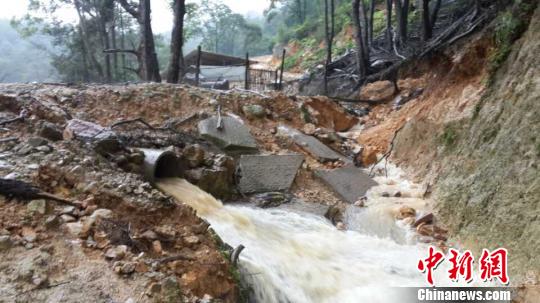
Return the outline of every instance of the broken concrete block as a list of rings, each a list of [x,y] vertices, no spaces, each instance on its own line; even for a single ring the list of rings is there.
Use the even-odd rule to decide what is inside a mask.
[[[360,199],[369,189],[378,184],[360,169],[352,165],[348,165],[341,168],[330,170],[319,170],[315,171],[315,175],[331,188],[345,201],[352,204]]]
[[[237,120],[231,117],[222,117],[222,127],[218,130],[218,117],[214,116],[199,122],[198,127],[199,132],[202,136],[211,141],[224,150],[229,152],[240,153],[252,153],[257,151],[257,147],[256,142],[250,133],[248,128]]]
[[[245,155],[240,158],[237,170],[240,176],[238,188],[242,193],[252,193],[271,192],[288,190],[292,184],[298,170],[304,159],[304,155],[294,154],[288,155]]]

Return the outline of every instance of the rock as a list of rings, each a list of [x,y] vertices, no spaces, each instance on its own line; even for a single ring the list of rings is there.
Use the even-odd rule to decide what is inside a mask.
[[[432,236],[434,233],[435,232],[434,227],[433,225],[429,224],[422,223],[416,227],[417,233],[424,236]]]
[[[343,167],[331,170],[315,170],[315,176],[319,178],[332,189],[345,201],[352,204],[357,201],[359,197],[363,197],[369,189],[377,184],[374,180],[369,177],[365,172],[351,164],[349,164]]]
[[[316,126],[314,124],[310,123],[306,123],[303,127],[302,130],[306,135],[310,135],[310,136],[315,134],[316,130]]]
[[[148,240],[155,240],[159,237],[157,235],[154,231],[150,230],[148,230],[146,231],[140,235],[140,238]]]
[[[75,222],[76,220],[73,216],[66,214],[64,214],[60,216],[60,218],[62,221],[62,222],[66,223]]]
[[[376,163],[378,160],[377,155],[378,151],[374,147],[368,146],[362,149],[360,153],[356,157],[356,163],[359,163],[360,166],[366,167]]]
[[[115,135],[114,133],[97,124],[90,122],[77,119],[69,120],[63,132],[63,139],[68,140],[79,139],[85,141],[90,141],[108,138]]]
[[[415,218],[413,217],[407,217],[402,220],[403,223],[409,226],[412,226],[414,224],[415,220]]]
[[[289,155],[245,155],[241,156],[237,169],[238,189],[243,193],[253,193],[283,191],[289,190],[304,159],[304,156],[299,154],[291,154]]]
[[[46,200],[40,199],[38,200],[33,200],[29,202],[27,206],[27,210],[29,213],[36,214],[36,213],[42,215],[46,214],[47,210],[47,204]]]
[[[328,219],[335,225],[339,222],[341,222],[344,220],[344,216],[345,208],[343,205],[340,204],[330,205],[329,207],[324,215],[324,217]]]
[[[159,240],[156,240],[152,242],[152,248],[155,253],[159,255],[161,255],[163,251],[161,243]]]
[[[309,100],[308,100],[302,105],[309,114],[310,118],[308,122],[317,121],[317,125],[337,131],[341,132],[346,131],[358,123],[358,119],[355,117],[350,115],[338,104],[327,98],[317,97],[313,97]]]
[[[53,229],[57,228],[60,224],[60,222],[59,217],[55,215],[52,215],[47,217],[44,224],[47,229]]]
[[[206,153],[204,149],[198,144],[194,144],[192,145],[188,145],[184,148],[183,153],[186,160],[188,161],[189,167],[194,168],[201,166],[205,160]]]
[[[226,116],[222,118],[222,129],[217,129],[218,118],[215,116],[199,122],[198,127],[199,133],[205,138],[215,143],[219,147],[228,152],[240,154],[245,153],[252,153],[257,152],[257,146],[256,142],[250,133],[248,128],[233,117]]]
[[[38,132],[39,136],[40,136],[49,140],[54,141],[58,141],[63,139],[63,134],[61,129],[56,125],[52,123],[46,121],[42,123],[40,128]]]
[[[258,207],[264,208],[277,207],[285,203],[289,203],[292,199],[292,195],[283,193],[281,192],[267,192],[269,193],[264,193],[256,195],[251,199],[256,203]]]
[[[250,104],[242,106],[242,110],[247,118],[251,119],[256,118],[264,118],[266,115],[266,111],[264,107],[256,104],[254,104],[248,105]]]
[[[145,156],[143,152],[141,151],[139,151],[137,152],[132,153],[128,156],[128,160],[133,163],[138,164],[140,165],[144,163]]]
[[[64,207],[61,211],[60,214],[72,214],[75,212],[76,208],[73,206],[68,206]]]
[[[108,259],[117,260],[121,260],[126,254],[128,250],[128,247],[125,245],[121,245],[114,247],[110,248],[105,252],[104,256]]]
[[[359,207],[365,207],[365,200],[363,199],[361,199],[355,202],[354,203],[353,205]]]
[[[194,235],[192,236],[188,236],[183,238],[184,242],[185,243],[189,246],[192,246],[198,244],[200,241],[199,237]]]
[[[99,219],[97,218],[104,219],[108,219],[112,218],[114,214],[113,211],[112,211],[108,209],[96,209],[91,215],[90,217],[94,219]]]
[[[47,153],[51,152],[53,150],[52,147],[51,147],[47,145],[42,145],[44,146],[39,146],[35,149],[40,152]]]
[[[97,140],[94,144],[94,151],[101,155],[106,156],[122,151],[124,147],[123,146],[121,142],[115,137],[113,136],[109,136],[109,137],[97,139]]]
[[[394,195],[394,197],[401,197],[402,195],[403,194],[399,191],[397,191]]]
[[[337,222],[336,227],[339,230],[346,230],[346,227],[344,223],[342,222]]]
[[[425,215],[424,215],[415,221],[413,225],[414,227],[418,227],[419,225],[423,223],[427,224],[431,224],[433,221],[434,217],[433,213],[429,213]]]
[[[84,227],[82,223],[80,222],[70,222],[65,225],[68,233],[70,233],[73,237],[82,238],[86,238],[86,236],[84,232]]]
[[[390,197],[390,194],[387,192],[382,192],[381,195],[381,197]]]
[[[205,191],[220,199],[228,199],[232,194],[234,190],[234,170],[221,167],[215,167],[211,168],[199,168],[190,170],[185,173],[187,179]]]
[[[176,277],[171,276],[164,279],[161,283],[161,302],[166,303],[172,303],[183,302],[182,292],[179,284]]]
[[[10,237],[11,236],[5,235],[4,236],[0,236],[0,252],[3,251],[10,249],[12,247],[13,243]]]
[[[136,263],[132,262],[127,262],[123,264],[120,269],[120,273],[126,275],[132,274],[134,271],[135,273]]]
[[[32,147],[36,147],[43,146],[48,144],[48,142],[46,139],[39,137],[32,137],[27,140],[27,144]]]
[[[415,209],[412,208],[408,206],[405,205],[400,207],[396,216],[396,219],[400,220],[404,219],[408,217],[415,217],[416,213]]]

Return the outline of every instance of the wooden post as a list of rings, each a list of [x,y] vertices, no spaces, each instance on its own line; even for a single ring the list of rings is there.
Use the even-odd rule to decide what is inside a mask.
[[[201,56],[202,50],[200,44],[198,47],[198,51],[196,67],[196,79],[195,77],[196,86],[199,86],[200,82],[200,74]]]
[[[282,55],[281,70],[279,84],[279,90],[282,90],[283,77],[285,61],[286,51],[286,50],[284,47]]]
[[[248,90],[250,89],[250,71],[249,73],[250,66],[249,57],[249,53],[246,53],[246,61],[245,78],[245,89]]]

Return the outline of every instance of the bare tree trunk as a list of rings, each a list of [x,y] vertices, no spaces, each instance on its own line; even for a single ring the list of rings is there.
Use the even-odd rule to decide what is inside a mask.
[[[373,41],[373,26],[374,22],[375,4],[375,0],[371,0],[370,2],[369,13],[368,33],[368,39],[369,45],[371,45]]]
[[[435,4],[433,8],[430,17],[430,19],[432,30],[435,26],[438,15],[438,11],[439,12],[441,6],[442,0],[436,0]]]
[[[429,0],[422,0],[422,27],[423,29],[422,33],[423,41],[428,41],[432,36],[432,22],[430,21]]]
[[[118,0],[121,6],[138,21],[140,29],[140,40],[138,60],[139,60],[139,74],[142,79],[148,81],[161,82],[161,77],[159,71],[159,65],[155,48],[154,38],[151,23],[151,9],[150,0],[139,0],[138,7],[137,9],[126,0]]]
[[[335,26],[334,13],[335,11],[334,0],[325,0],[325,33],[327,49],[326,63],[325,66],[324,87],[324,91],[327,96],[328,92],[328,86],[329,66],[332,61],[332,53],[333,41],[335,34]]]
[[[117,47],[117,39],[116,24],[117,26],[116,19],[116,12],[114,12],[113,15],[113,19],[111,23],[110,29],[111,35],[111,47],[114,49],[118,48]],[[119,54],[115,53],[111,56],[113,56],[113,80],[117,82],[118,72],[118,55]]]
[[[171,55],[167,79],[167,82],[172,83],[178,83],[179,79],[183,78],[184,73],[183,44],[183,36],[184,18],[186,11],[185,4],[185,0],[174,0],[173,10],[174,14],[174,22],[171,39]]]
[[[364,1],[360,1],[360,19],[363,24],[363,27],[361,27],[361,30],[363,38],[364,49],[366,49],[369,44],[369,38],[368,29],[369,25],[368,18]]]
[[[86,19],[83,14],[80,2],[76,0],[72,3],[74,3],[79,19],[80,24],[81,36],[83,46],[86,50],[86,53],[90,59],[92,66],[96,71],[100,80],[103,79],[103,72],[102,68],[100,64],[97,60],[94,54],[90,48],[90,44],[87,37],[88,29],[86,22]]]
[[[397,21],[397,30],[400,44],[401,43],[406,43],[407,39],[408,20],[409,4],[409,0],[395,0],[396,11]]]
[[[354,32],[357,52],[356,50],[357,71],[361,79],[365,78],[367,74],[367,69],[366,50],[364,47],[362,31],[362,23],[360,19],[360,10],[362,5],[361,2],[363,0],[352,0],[352,9]]]
[[[393,0],[386,0],[386,37],[388,45],[388,50],[392,52],[393,44],[392,21],[392,4]]]
[[[100,34],[102,42],[103,49],[110,49],[109,37],[107,31],[105,21],[101,15],[99,18],[99,20]],[[105,81],[110,84],[112,78],[111,73],[111,59],[109,55],[110,54],[105,54]]]

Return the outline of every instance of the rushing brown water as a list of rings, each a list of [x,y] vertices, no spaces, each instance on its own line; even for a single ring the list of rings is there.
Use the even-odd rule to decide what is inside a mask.
[[[347,214],[349,231],[339,231],[324,218],[312,214],[281,209],[263,209],[246,206],[224,205],[209,194],[180,178],[160,180],[157,185],[163,191],[194,208],[198,214],[209,221],[216,232],[231,246],[243,245],[247,248],[242,252],[239,265],[244,280],[253,291],[252,301],[265,303],[284,302],[399,302],[396,298],[389,295],[389,286],[425,286],[425,277],[415,268],[419,258],[425,254],[427,247],[415,243],[413,233],[395,223],[392,211],[398,204],[390,198],[381,197],[382,191],[399,189],[402,193],[401,201],[419,208],[426,202],[421,199],[421,190],[395,173],[389,178],[378,178],[380,186],[368,192],[368,208],[351,208]],[[438,274],[447,275],[443,269]]]

